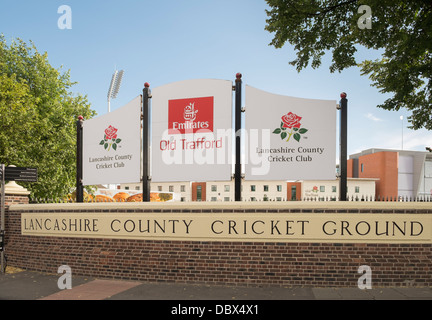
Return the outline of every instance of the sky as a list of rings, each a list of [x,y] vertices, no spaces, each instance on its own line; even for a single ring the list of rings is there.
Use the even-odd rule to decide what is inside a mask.
[[[100,116],[107,112],[107,93],[114,70],[124,70],[123,81],[117,98],[111,101],[111,111],[120,108],[141,93],[145,82],[150,83],[151,88],[182,80],[207,78],[230,80],[234,82],[236,73],[242,73],[243,85],[248,85],[271,93],[304,98],[322,99],[340,101],[340,92],[346,92],[348,100],[348,155],[370,148],[380,148],[425,151],[425,146],[432,146],[432,132],[425,130],[410,130],[406,119],[410,114],[407,110],[387,111],[376,107],[390,97],[372,86],[367,76],[361,76],[359,68],[353,67],[338,73],[330,73],[331,56],[326,54],[319,69],[306,68],[299,73],[288,62],[295,59],[295,50],[287,43],[281,50],[269,45],[274,36],[265,29],[268,5],[264,0],[124,0],[120,1],[108,0],[45,0],[41,1],[21,0],[8,1],[0,0],[0,30],[9,42],[18,37],[26,42],[33,41],[39,52],[48,52],[48,58],[51,65],[64,71],[70,70],[71,80],[78,82],[71,90],[76,94],[87,95],[92,108]],[[65,4],[71,8],[71,28],[61,29],[58,24],[59,20],[64,23],[65,12],[58,8]],[[359,60],[380,58],[379,52],[359,48],[356,56]]]

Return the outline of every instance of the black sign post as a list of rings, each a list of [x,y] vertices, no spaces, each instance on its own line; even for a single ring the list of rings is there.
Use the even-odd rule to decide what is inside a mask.
[[[143,145],[143,159],[142,157],[143,165],[143,172],[142,179],[143,193],[142,202],[150,202],[150,159],[149,152],[150,120],[149,101],[151,98],[150,84],[146,82],[144,86],[142,98],[142,115]]]
[[[76,155],[76,203],[82,203],[84,198],[83,177],[83,117],[79,115],[76,125],[77,136]]]
[[[346,96],[348,95],[344,92],[339,96],[341,97],[340,104],[341,113],[340,118],[340,201],[347,201],[347,101]]]
[[[236,77],[234,91],[235,89],[235,172],[234,176],[235,186],[235,201],[241,201],[241,140],[241,112],[242,114],[241,102],[242,74],[237,72]]]

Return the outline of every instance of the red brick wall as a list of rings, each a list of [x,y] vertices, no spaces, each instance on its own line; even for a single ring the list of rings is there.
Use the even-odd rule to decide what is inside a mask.
[[[352,159],[348,159],[347,162],[347,178],[353,178],[354,176],[354,160]]]
[[[10,195],[6,194],[5,197],[5,206],[7,209],[10,205],[17,204],[28,204],[29,202],[29,200],[27,196],[15,195]],[[1,198],[1,192],[0,194],[0,200]]]
[[[359,178],[380,178],[376,183],[376,197],[382,198],[396,199],[398,195],[398,152],[379,152],[372,154],[366,155],[359,157],[358,166]],[[363,164],[363,173],[361,169]]]
[[[59,266],[65,264],[71,266],[73,274],[79,275],[148,281],[226,285],[255,286],[315,286],[338,287],[357,287],[357,281],[360,276],[357,272],[359,266],[366,265],[371,266],[373,286],[404,286],[413,281],[415,286],[432,286],[432,244],[381,244],[299,243],[212,242],[194,241],[158,241],[24,236],[21,235],[21,211],[7,211],[6,230],[6,252],[9,265],[36,271],[56,273]],[[189,212],[201,212],[215,215],[219,212],[237,212],[242,209],[203,210],[194,209]],[[274,209],[257,209],[253,212],[274,212]],[[407,209],[390,213],[395,214],[413,212]],[[302,212],[298,209],[287,209],[282,212]],[[132,211],[145,212],[144,207]],[[312,208],[307,212],[323,212]],[[107,210],[98,208],[95,212],[104,212]],[[335,210],[335,214],[342,214],[342,211]],[[79,212],[76,208],[68,211]],[[387,210],[378,210],[382,213]]]

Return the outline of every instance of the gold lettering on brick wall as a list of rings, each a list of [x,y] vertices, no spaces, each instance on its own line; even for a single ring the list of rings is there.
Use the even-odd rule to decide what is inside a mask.
[[[293,213],[181,213],[105,213],[101,212],[61,213],[21,213],[21,227],[22,235],[37,236],[104,238],[155,240],[212,241],[282,242],[331,242],[398,243],[432,243],[432,214],[334,214],[317,213],[313,214]]]

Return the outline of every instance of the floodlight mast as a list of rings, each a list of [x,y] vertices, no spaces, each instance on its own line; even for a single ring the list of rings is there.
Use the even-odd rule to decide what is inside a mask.
[[[123,76],[124,72],[124,70],[119,70],[121,71],[116,70],[113,75],[111,81],[107,96],[108,104],[108,113],[110,113],[110,103],[111,99],[115,99],[117,96],[119,91]],[[110,188],[110,184],[108,184],[109,189]]]
[[[119,91],[123,76],[124,71],[123,70],[119,70],[121,71],[118,71],[117,76],[115,80],[113,91],[113,99],[115,99],[116,98]]]
[[[119,70],[121,71],[116,70],[112,77],[109,89],[107,96],[108,104],[108,114],[110,111],[110,103],[111,99],[115,99],[117,96],[119,91],[123,76],[124,72],[124,70]]]

